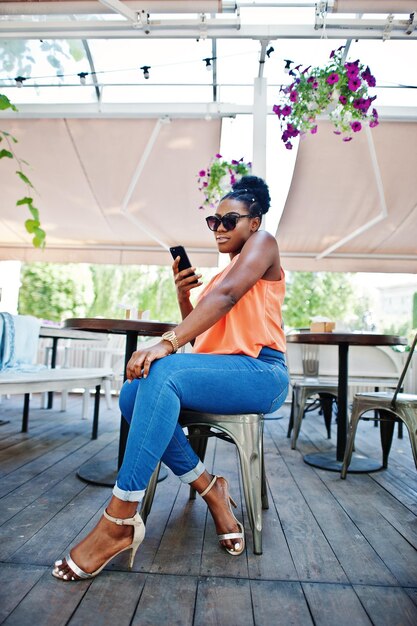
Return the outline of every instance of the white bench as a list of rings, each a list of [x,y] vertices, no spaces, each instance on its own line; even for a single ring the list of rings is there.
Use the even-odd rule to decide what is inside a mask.
[[[46,368],[29,372],[21,372],[11,369],[0,372],[0,394],[24,394],[24,404],[22,420],[22,432],[28,431],[30,393],[37,392],[70,390],[76,388],[90,388],[95,387],[95,396],[92,435],[92,439],[97,439],[100,396],[101,385],[112,377],[112,370],[107,368],[73,368],[51,369]]]

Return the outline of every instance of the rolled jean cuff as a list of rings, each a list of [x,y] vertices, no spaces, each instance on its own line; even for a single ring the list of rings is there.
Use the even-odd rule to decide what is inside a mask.
[[[200,460],[195,468],[180,476],[178,476],[181,482],[188,484],[196,480],[204,473],[205,469],[205,467],[202,461]]]
[[[119,488],[116,482],[112,492],[114,496],[123,501],[132,502],[142,502],[145,493],[145,489],[136,491],[126,491]]]

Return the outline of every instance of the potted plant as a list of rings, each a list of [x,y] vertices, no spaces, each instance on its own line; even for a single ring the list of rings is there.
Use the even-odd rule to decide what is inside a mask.
[[[198,184],[199,190],[203,193],[204,199],[199,208],[201,209],[208,208],[212,209],[216,206],[221,198],[232,189],[233,184],[243,176],[250,173],[252,164],[244,161],[243,157],[238,160],[233,159],[230,162],[224,159],[221,154],[216,154],[207,168],[199,171],[198,176]]]
[[[281,98],[279,104],[274,105],[273,110],[280,119],[282,134],[281,138],[287,149],[292,149],[292,139],[307,133],[315,134],[317,130],[317,116],[327,112],[335,128],[334,133],[341,136],[344,142],[350,141],[355,133],[360,131],[364,123],[368,122],[370,127],[378,126],[378,112],[371,106],[376,96],[369,96],[368,89],[377,85],[369,67],[362,64],[359,59],[353,62],[346,62],[343,53],[343,46],[331,52],[329,60],[325,67],[308,67],[303,70],[301,64],[291,70],[291,61],[286,62],[290,74],[294,79],[290,85],[280,89]]]

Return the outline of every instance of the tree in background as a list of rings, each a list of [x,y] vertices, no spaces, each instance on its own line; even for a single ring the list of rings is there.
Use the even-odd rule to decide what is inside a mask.
[[[88,312],[88,316],[98,316],[114,318],[122,318],[126,315],[123,307],[133,307],[142,311],[149,310],[151,319],[166,321],[180,321],[180,316],[172,274],[172,270],[168,267],[146,266],[124,266],[92,265],[91,270],[95,296]]]
[[[309,327],[311,318],[315,316],[323,316],[335,321],[342,321],[353,329],[362,328],[364,317],[369,304],[365,301],[358,302],[354,295],[350,274],[322,272],[318,273],[310,272],[289,272],[287,284],[287,294],[284,307],[284,321],[287,328],[292,327],[296,328]]]
[[[46,263],[23,264],[21,275],[22,282],[19,294],[19,313],[33,315],[38,318],[59,321],[69,317],[85,317],[94,297],[93,286],[89,266],[85,264],[68,264],[62,265]]]

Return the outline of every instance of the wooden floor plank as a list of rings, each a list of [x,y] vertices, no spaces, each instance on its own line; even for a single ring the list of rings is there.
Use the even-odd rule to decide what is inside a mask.
[[[78,605],[77,610],[68,623],[71,626],[90,626],[95,623],[104,626],[129,626],[131,622],[146,579],[146,575],[129,572],[109,572],[105,571],[93,581]]]
[[[316,626],[351,626],[368,626],[372,623],[357,596],[351,586],[346,585],[307,583],[302,583],[303,590]]]
[[[192,626],[193,622],[198,578],[194,577],[189,577],[166,575],[148,575],[134,618],[131,623],[132,626],[153,626],[165,624],[172,626]]]
[[[0,563],[0,622],[1,624],[18,605],[45,572],[45,567],[30,566],[26,566],[4,563]]]
[[[14,610],[10,614],[3,624],[9,626],[49,626],[64,626],[73,614],[90,585],[91,581],[80,581],[75,584],[69,584],[58,580],[51,575],[50,571],[46,571]]]
[[[198,586],[196,608],[194,622],[194,626],[217,626],[221,625],[234,626],[254,626],[254,621],[250,590],[250,584],[248,580],[223,578],[208,578],[201,579]]]
[[[417,607],[404,590],[398,587],[356,586],[354,588],[361,602],[368,614],[372,622],[376,626],[391,626],[394,624],[398,624],[402,626],[415,626],[417,623]]]
[[[329,544],[323,531],[320,527],[306,502],[302,492],[289,471],[282,457],[277,454],[275,463],[270,463],[268,467],[268,478],[273,493],[273,497],[297,572],[299,579],[329,582],[347,582],[347,577]],[[273,440],[277,435],[271,428],[268,433]],[[304,485],[305,490],[309,490],[309,483]]]
[[[282,454],[287,466],[302,492],[309,507],[316,520],[326,537],[350,582],[373,584],[397,584],[397,581],[378,554],[365,537],[360,532],[357,525],[340,504],[338,499],[333,492],[338,493],[337,487],[346,488],[346,482],[341,480],[337,474],[320,470],[316,471],[304,463],[300,464],[293,451],[281,447]]]
[[[254,614],[256,626],[304,626],[308,626],[314,624],[300,583],[296,582],[268,581],[258,581],[251,581],[251,588]]]

